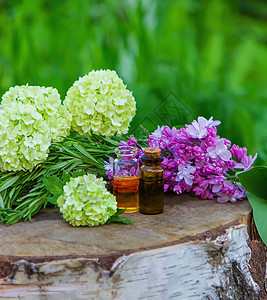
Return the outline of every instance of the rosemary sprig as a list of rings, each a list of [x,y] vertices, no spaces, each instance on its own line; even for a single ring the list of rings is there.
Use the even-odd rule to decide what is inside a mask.
[[[117,137],[113,136],[108,138],[95,134],[81,136],[77,133],[73,132],[64,141],[53,143],[50,147],[50,152],[46,161],[34,168],[31,172],[27,171],[7,172],[0,172],[0,221],[10,225],[22,220],[26,221],[31,219],[40,209],[46,207],[48,200],[52,195],[46,190],[43,180],[43,176],[51,176],[55,175],[63,180],[63,171],[69,174],[74,171],[82,171],[106,178],[106,173],[103,167],[104,161],[108,161],[110,156],[114,155],[114,148],[118,146],[120,141],[126,139],[126,137]]]

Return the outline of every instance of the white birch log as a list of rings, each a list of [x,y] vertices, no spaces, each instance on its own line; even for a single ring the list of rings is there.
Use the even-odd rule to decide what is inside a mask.
[[[239,203],[239,212],[231,212],[230,206],[220,206],[221,210],[217,215],[217,222],[208,217],[210,213],[217,211],[218,205],[211,201],[203,202],[192,199],[185,198],[173,209],[174,199],[170,199],[166,204],[171,209],[160,216],[147,216],[135,214],[136,227],[118,225],[99,227],[98,234],[101,239],[97,241],[90,239],[90,233],[97,228],[87,228],[88,235],[83,235],[83,246],[78,247],[75,243],[80,242],[79,232],[84,229],[65,226],[65,235],[58,239],[59,224],[63,224],[59,218],[50,219],[50,243],[52,250],[49,256],[49,238],[38,236],[43,230],[47,220],[42,217],[33,224],[20,224],[15,226],[26,226],[30,231],[24,236],[25,242],[21,249],[15,249],[20,245],[6,236],[2,231],[9,230],[15,234],[15,227],[0,227],[3,238],[8,242],[5,249],[2,243],[0,248],[2,261],[10,264],[10,270],[0,281],[0,299],[21,299],[30,300],[47,299],[51,300],[70,299],[167,299],[253,299],[260,299],[260,294],[263,295],[260,284],[256,283],[251,274],[250,263],[252,252],[249,246],[248,229],[251,209],[247,203]],[[180,225],[178,217],[175,221],[179,223],[175,228],[175,222],[171,221],[169,226],[165,226],[164,222],[168,223],[167,213],[173,218],[174,210],[178,211],[179,205],[181,210],[185,212],[187,207],[187,222]],[[209,209],[206,213],[206,225],[198,224],[204,217],[197,214],[192,218],[192,207],[206,204]],[[109,249],[112,242],[112,230],[119,230],[122,238],[127,243],[114,246],[113,252]],[[146,238],[149,241],[144,241],[144,232],[140,232],[139,248],[127,235],[131,233],[136,239],[140,230],[147,232]],[[187,224],[189,231],[183,236],[177,233],[177,229],[184,230]],[[165,234],[160,230],[156,230],[155,226],[161,226]],[[37,239],[41,247],[34,248],[30,245],[37,245]],[[221,227],[214,227],[219,222],[223,223]],[[78,255],[73,254],[72,247],[77,251]],[[150,218],[154,219],[151,226],[151,222],[146,223]],[[194,232],[193,228],[200,228],[199,232]],[[29,226],[39,224],[31,230]],[[91,252],[87,250],[91,242]],[[206,231],[202,231],[203,227],[207,226]],[[43,237],[47,243],[45,248]],[[234,221],[240,224],[233,225]],[[67,230],[72,231],[71,236]],[[227,212],[228,216],[222,215]],[[57,252],[55,246],[59,247]]]

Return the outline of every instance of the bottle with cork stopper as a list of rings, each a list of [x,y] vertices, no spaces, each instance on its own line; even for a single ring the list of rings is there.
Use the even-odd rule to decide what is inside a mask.
[[[146,148],[144,152],[145,154],[141,157],[143,164],[140,170],[139,200],[139,212],[146,214],[159,214],[163,212],[164,200],[164,170],[161,164],[163,157],[160,155],[162,151],[158,148]]]

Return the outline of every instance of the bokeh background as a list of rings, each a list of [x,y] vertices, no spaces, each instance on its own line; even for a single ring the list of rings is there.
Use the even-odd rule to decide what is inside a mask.
[[[137,114],[132,123],[131,132],[138,134],[138,124],[142,124],[150,130],[154,130],[156,125],[181,125],[189,122],[201,115],[208,118],[212,116],[222,122],[218,129],[220,135],[229,139],[234,143],[247,147],[250,155],[258,152],[257,164],[266,164],[267,159],[267,1],[207,0],[126,0],[122,1],[106,0],[97,1],[77,0],[46,1],[42,0],[0,0],[0,91],[1,95],[11,86],[25,84],[33,85],[52,86],[58,89],[63,100],[68,89],[79,76],[83,76],[93,69],[115,69],[133,93],[137,102]]]

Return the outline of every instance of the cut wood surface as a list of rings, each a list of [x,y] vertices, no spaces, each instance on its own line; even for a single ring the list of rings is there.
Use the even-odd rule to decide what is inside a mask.
[[[0,225],[0,273],[1,277],[0,298],[13,299],[155,299],[259,299],[264,296],[263,280],[266,269],[264,248],[261,243],[252,251],[249,246],[252,242],[248,237],[252,218],[250,204],[246,201],[233,203],[220,204],[213,200],[202,200],[188,195],[172,195],[165,196],[164,213],[159,215],[144,215],[137,213],[124,215],[133,221],[133,225],[112,224],[96,227],[72,227],[62,219],[57,209],[47,209],[35,216],[32,223],[21,222],[11,226]],[[252,260],[255,254],[260,255],[262,261]]]
[[[125,218],[129,218],[133,221],[133,225],[113,224],[95,227],[73,227],[66,222],[61,216],[57,209],[48,209],[40,213],[34,218],[32,223],[28,222],[21,222],[8,227],[2,224],[0,226],[0,238],[1,236],[0,251],[1,255],[22,256],[48,256],[71,255],[94,255],[136,251],[147,248],[159,248],[162,244],[167,245],[186,239],[188,241],[196,235],[209,230],[213,230],[217,228],[232,222],[239,223],[246,223],[251,211],[250,204],[246,201],[238,202],[235,204],[230,203],[222,204],[217,203],[211,200],[203,200],[187,195],[168,195],[165,200],[164,214],[155,215],[146,215],[138,213],[124,214]]]

